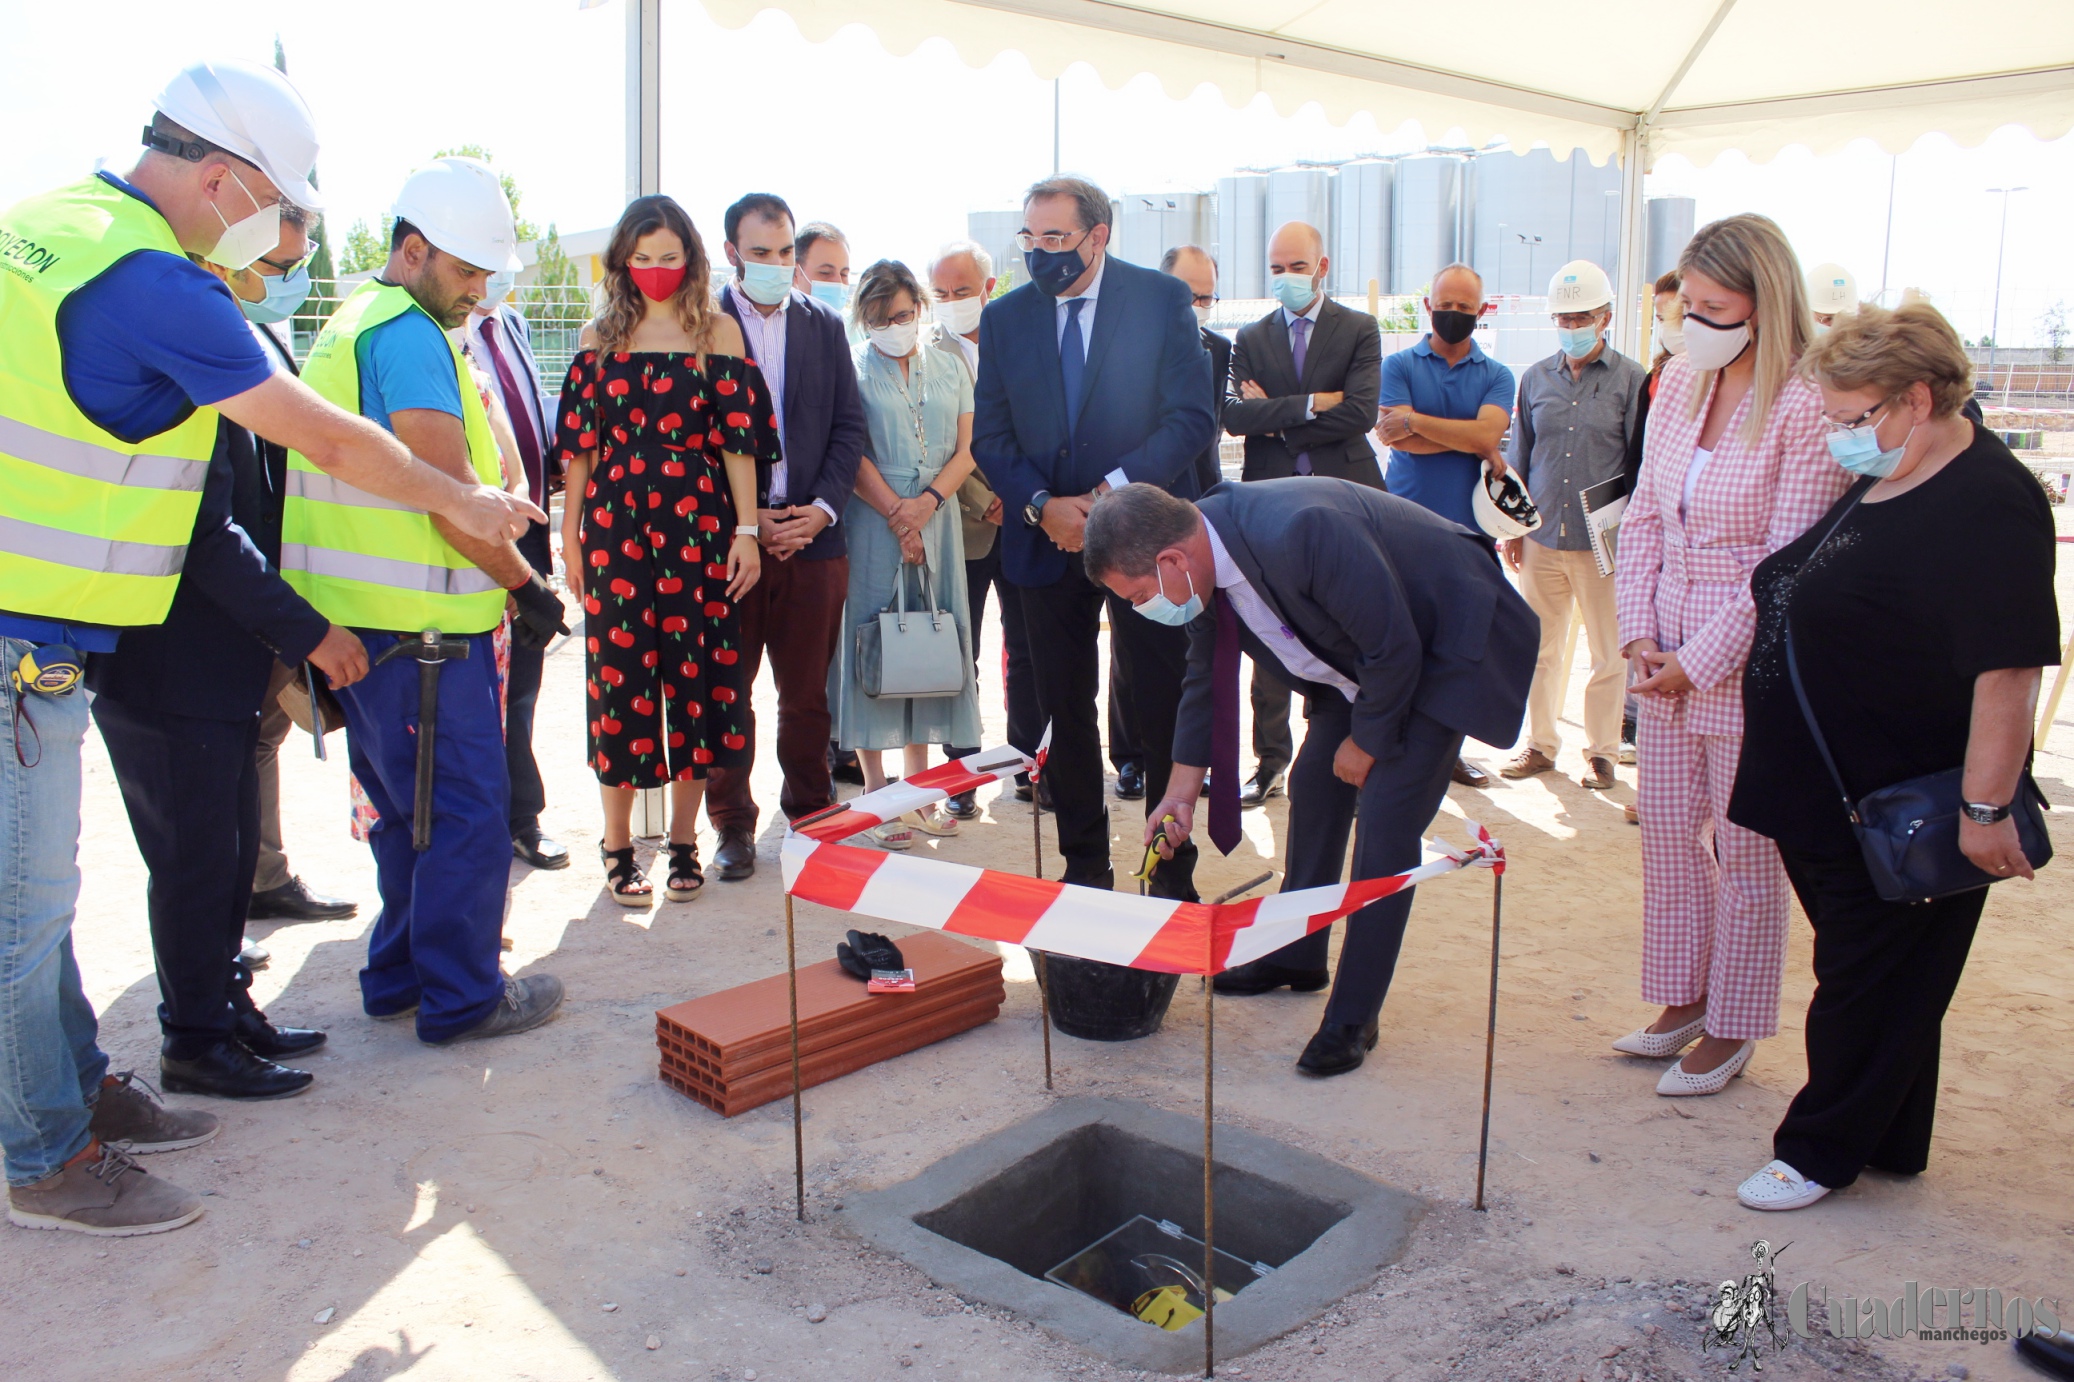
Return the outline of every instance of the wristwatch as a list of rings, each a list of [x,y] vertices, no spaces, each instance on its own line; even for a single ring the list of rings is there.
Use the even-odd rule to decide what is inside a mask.
[[[1963,802],[1961,811],[1969,820],[1982,825],[1992,825],[2000,822],[2011,814],[2013,803],[1996,806],[1981,803]]]
[[[1047,490],[1039,490],[1024,507],[1023,515],[1027,526],[1036,527],[1041,525],[1042,510],[1052,497]]]

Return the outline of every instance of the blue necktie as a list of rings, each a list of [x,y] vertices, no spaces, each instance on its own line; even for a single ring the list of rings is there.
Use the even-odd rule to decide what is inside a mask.
[[[1085,305],[1085,298],[1074,298],[1067,302],[1068,319],[1060,342],[1060,359],[1069,423],[1069,433],[1076,427],[1081,404],[1081,393],[1085,369],[1086,353],[1079,320],[1080,311]]]

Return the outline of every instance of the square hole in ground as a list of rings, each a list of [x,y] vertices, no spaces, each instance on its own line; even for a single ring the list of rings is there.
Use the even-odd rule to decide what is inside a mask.
[[[1196,1239],[1203,1233],[1201,1120],[1125,1101],[1077,1097],[950,1156],[904,1184],[850,1198],[843,1217],[863,1236],[970,1298],[1007,1308],[1110,1361],[1127,1366],[1183,1373],[1199,1367],[1203,1344],[1199,1319],[1170,1332],[1044,1275],[1139,1215]],[[1422,1201],[1325,1159],[1250,1132],[1221,1126],[1216,1130],[1215,1247],[1266,1270],[1216,1306],[1217,1352],[1233,1358],[1301,1325],[1402,1255]],[[1192,1245],[1172,1255],[1200,1269],[1201,1247]]]

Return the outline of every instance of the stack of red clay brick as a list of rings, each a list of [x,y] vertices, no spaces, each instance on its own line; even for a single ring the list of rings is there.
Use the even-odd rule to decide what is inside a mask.
[[[798,969],[798,997],[802,1086],[816,1085],[978,1026],[997,1017],[1005,996],[1001,957],[992,951],[934,932],[919,932],[898,942],[917,983],[913,993],[871,994],[832,959]],[[786,975],[779,974],[657,1011],[661,1080],[728,1118],[790,1094],[792,1080]]]

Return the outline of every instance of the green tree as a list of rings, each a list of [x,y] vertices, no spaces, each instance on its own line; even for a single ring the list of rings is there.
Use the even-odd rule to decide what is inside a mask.
[[[534,284],[520,305],[528,320],[538,326],[579,327],[588,317],[588,306],[578,288],[580,281],[576,266],[561,246],[556,225],[552,222],[537,240]]]
[[[499,180],[511,206],[518,240],[523,243],[540,239],[539,227],[521,216],[522,193],[513,176],[507,171],[497,169]],[[494,156],[483,146],[471,143],[439,150],[434,154],[434,159],[455,156],[472,158],[495,167]]]
[[[2050,361],[2056,365],[2065,361],[2065,344],[2069,333],[2065,302],[2057,301],[2041,315],[2040,325],[2047,342]]]
[[[355,220],[346,235],[345,242],[338,260],[338,269],[341,274],[351,274],[379,269],[387,262],[393,222],[393,217],[383,216],[379,234],[371,230],[364,219]]]

